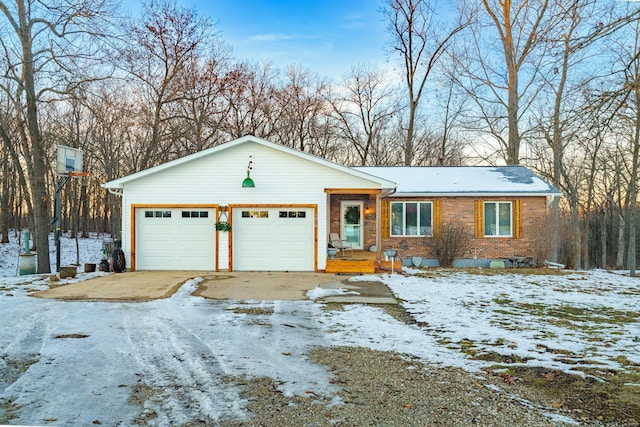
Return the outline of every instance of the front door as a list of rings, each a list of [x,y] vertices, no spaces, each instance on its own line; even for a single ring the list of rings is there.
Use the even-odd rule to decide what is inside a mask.
[[[341,238],[347,240],[351,243],[353,249],[364,249],[363,224],[363,202],[359,201],[341,201]]]

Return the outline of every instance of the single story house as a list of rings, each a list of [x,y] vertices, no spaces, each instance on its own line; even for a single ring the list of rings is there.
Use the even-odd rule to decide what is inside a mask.
[[[431,239],[444,222],[454,220],[467,224],[474,232],[473,244],[487,258],[534,253],[536,236],[545,220],[549,197],[557,197],[560,193],[525,167],[348,167],[253,136],[246,136],[182,158],[105,183],[103,187],[122,197],[122,248],[130,270],[329,271],[372,272],[357,261],[373,266],[384,257],[383,250],[390,247],[399,250],[398,257],[431,257],[424,239]],[[336,233],[350,242],[355,252],[336,261],[328,260],[329,233]],[[338,269],[334,263],[349,261]]]

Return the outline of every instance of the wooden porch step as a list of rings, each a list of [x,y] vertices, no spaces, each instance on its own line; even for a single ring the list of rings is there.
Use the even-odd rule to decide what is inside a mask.
[[[375,273],[376,260],[364,258],[361,259],[355,258],[342,258],[331,260],[327,259],[326,273],[336,274],[339,273],[348,273],[355,274],[359,273],[364,274],[370,274]]]

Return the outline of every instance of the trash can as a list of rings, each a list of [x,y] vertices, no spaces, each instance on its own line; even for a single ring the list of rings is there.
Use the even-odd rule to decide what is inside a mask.
[[[27,253],[19,255],[19,276],[26,275],[36,274],[36,268],[35,253]]]

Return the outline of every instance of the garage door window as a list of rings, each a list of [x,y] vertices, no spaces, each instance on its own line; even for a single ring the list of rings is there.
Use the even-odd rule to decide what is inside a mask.
[[[145,211],[145,218],[171,218],[171,211]]]
[[[269,212],[267,211],[242,211],[241,215],[243,219],[244,218],[269,218]]]
[[[209,216],[209,212],[207,211],[182,211],[182,218],[208,218]]]
[[[304,211],[280,211],[279,213],[279,217],[282,218],[306,218],[306,212]]]

